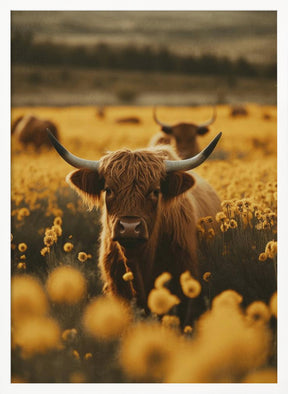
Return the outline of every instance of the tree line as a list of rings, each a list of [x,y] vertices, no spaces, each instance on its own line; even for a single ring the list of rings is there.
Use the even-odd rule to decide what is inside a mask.
[[[93,46],[88,46],[80,45],[74,46],[49,42],[40,43],[35,41],[32,33],[25,33],[13,32],[11,35],[11,65],[24,64],[45,66],[50,65],[56,66],[83,67],[99,69],[167,72],[172,73],[181,73],[191,75],[221,75],[235,77],[249,77],[276,78],[277,74],[277,67],[276,63],[272,64],[260,65],[253,64],[241,56],[236,60],[232,60],[227,57],[223,57],[210,54],[204,54],[200,56],[186,55],[179,55],[169,51],[166,47],[152,48],[148,46],[140,47],[133,45],[129,45],[122,47],[111,46],[104,43],[100,43]]]

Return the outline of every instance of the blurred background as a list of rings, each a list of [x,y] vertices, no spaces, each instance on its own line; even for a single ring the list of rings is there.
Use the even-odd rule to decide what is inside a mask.
[[[110,11],[11,11],[11,80],[12,106],[120,105],[201,105],[251,102],[268,105],[276,105],[277,52],[277,12],[271,11]]]

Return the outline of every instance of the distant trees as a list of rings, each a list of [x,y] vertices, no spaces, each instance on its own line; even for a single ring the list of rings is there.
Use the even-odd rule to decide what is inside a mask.
[[[16,32],[12,32],[11,43],[11,64],[49,65],[58,65],[73,67],[83,67],[103,69],[137,70],[144,71],[155,71],[176,73],[226,76],[235,77],[239,76],[276,78],[277,68],[276,64],[262,65],[256,65],[249,62],[242,57],[234,61],[226,57],[220,57],[210,54],[204,54],[201,56],[181,56],[171,52],[167,48],[163,47],[156,49],[147,46],[141,47],[130,45],[123,47],[109,46],[105,43],[101,43],[94,46],[86,46],[82,45],[74,46],[49,42],[40,43],[35,41],[32,34],[28,32],[22,33]]]

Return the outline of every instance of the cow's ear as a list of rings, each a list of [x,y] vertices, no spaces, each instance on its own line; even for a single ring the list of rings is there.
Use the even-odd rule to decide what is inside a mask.
[[[81,169],[72,172],[67,175],[66,180],[71,187],[77,192],[88,205],[91,208],[99,203],[101,191],[103,190],[104,186],[104,178],[100,176],[98,172],[86,169]]]
[[[197,133],[198,135],[202,135],[206,134],[209,130],[209,128],[205,126],[201,127],[198,127],[197,129]]]
[[[181,194],[185,192],[189,189],[194,185],[195,181],[194,177],[190,174],[189,174],[185,172],[178,171],[174,172],[168,173],[167,174],[165,178],[161,183],[161,191],[163,196],[165,200],[168,200]]]

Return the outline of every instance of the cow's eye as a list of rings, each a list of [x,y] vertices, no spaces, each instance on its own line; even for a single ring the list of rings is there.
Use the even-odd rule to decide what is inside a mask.
[[[108,187],[106,187],[105,190],[107,196],[111,196],[112,194],[112,190]]]

